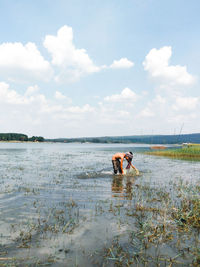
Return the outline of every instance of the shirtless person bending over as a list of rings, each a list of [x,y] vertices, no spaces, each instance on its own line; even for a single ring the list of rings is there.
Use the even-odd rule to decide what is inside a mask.
[[[135,166],[133,166],[131,162],[133,158],[133,153],[132,152],[128,152],[124,153],[116,153],[114,156],[113,154],[112,161],[114,172],[116,175],[119,170],[120,175],[124,173],[123,168],[123,162],[124,158],[126,159],[128,163],[126,169],[129,169],[130,167],[130,166],[134,169],[136,170],[136,174],[139,174],[139,172]]]

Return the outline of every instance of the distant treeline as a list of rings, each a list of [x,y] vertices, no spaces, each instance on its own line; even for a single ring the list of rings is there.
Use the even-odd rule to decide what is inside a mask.
[[[46,141],[47,142],[59,142],[70,143],[74,142],[85,143],[122,143],[126,144],[130,143],[161,144],[170,144],[193,143],[200,143],[200,133],[193,134],[171,135],[148,135],[126,136],[114,136],[96,137],[92,137],[72,138],[68,138],[48,139],[44,139],[44,137],[40,136],[33,136],[29,138],[27,135],[18,133],[0,133],[0,141],[23,141],[42,142]]]
[[[29,138],[27,135],[18,133],[0,133],[0,141],[27,141],[40,142],[44,142],[44,138],[40,136],[33,136]]]
[[[87,143],[85,142],[94,143],[136,143],[157,144],[170,144],[191,143],[200,143],[200,133],[196,133],[198,134],[192,134],[172,135],[155,135],[127,136],[107,137],[109,136],[101,137],[94,137],[74,138],[67,138],[49,139],[45,139],[45,141],[58,142],[64,142],[68,143],[73,142]]]

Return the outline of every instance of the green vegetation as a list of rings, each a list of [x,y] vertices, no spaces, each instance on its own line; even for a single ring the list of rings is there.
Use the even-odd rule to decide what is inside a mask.
[[[127,232],[123,232],[115,237],[112,242],[111,246],[106,248],[104,256],[105,258],[104,266],[109,266],[114,263],[112,266],[199,266],[200,262],[199,237],[200,224],[199,211],[200,213],[199,185],[193,186],[179,180],[178,183],[171,184],[168,188],[152,188],[149,184],[138,185],[135,195],[136,202],[134,206],[128,207],[121,206],[120,214],[122,214],[123,209],[127,209],[125,215],[130,218],[128,225],[130,225],[130,229],[127,228]],[[116,214],[120,206],[116,206],[111,209]],[[126,224],[126,220],[121,220],[122,227]]]
[[[40,136],[33,136],[30,138],[28,138],[28,136],[24,134],[18,133],[0,133],[0,141],[17,141],[22,142],[26,141],[39,142],[44,142],[44,138]]]
[[[146,154],[159,156],[163,156],[175,158],[182,159],[199,160],[200,160],[200,146],[188,146],[190,147],[186,147],[174,149],[169,149],[165,150],[155,151],[146,152]]]
[[[125,136],[115,136],[95,137],[90,137],[70,138],[46,139],[45,141],[56,142],[63,142],[68,143],[73,142],[88,143],[86,142],[93,143],[138,143],[145,144],[143,143],[150,144],[181,144],[187,142],[196,143],[200,143],[200,135],[198,132],[197,134],[193,134],[173,135],[145,135]]]
[[[0,141],[28,141],[28,136],[24,134],[16,133],[0,133]]]
[[[59,142],[70,143],[74,142],[85,143],[122,143],[127,144],[131,143],[146,144],[181,144],[186,142],[195,143],[200,143],[200,133],[195,134],[175,135],[146,135],[124,136],[115,136],[95,137],[91,137],[69,138],[46,139],[45,139],[41,136],[36,136],[28,137],[27,135],[18,133],[0,133],[0,141],[21,141],[44,142]]]
[[[46,140],[41,136],[32,136],[32,137],[28,139],[28,141],[37,142],[43,142]]]
[[[101,201],[96,202],[93,208],[93,212],[90,216],[85,214],[83,205],[72,200],[65,202],[60,202],[51,208],[46,205],[42,205],[41,201],[34,201],[33,205],[34,217],[25,223],[17,224],[12,224],[11,229],[12,233],[17,233],[13,244],[0,247],[0,266],[46,266],[56,264],[64,266],[81,266],[83,260],[86,266],[155,266],[192,266],[196,267],[200,265],[199,235],[200,227],[200,201],[199,197],[200,189],[199,183],[195,184],[190,184],[179,179],[176,183],[171,182],[165,186],[152,187],[148,182],[134,184],[123,193],[123,198]],[[95,244],[89,245],[92,234],[96,232],[96,227],[101,223],[103,218],[105,225],[101,234],[107,233],[109,224],[117,225],[117,230],[113,230],[113,235],[106,234],[107,237],[102,241],[96,237]],[[42,258],[33,255],[40,255],[40,251],[45,243],[47,254]],[[55,243],[54,248],[48,249],[52,245],[51,240]],[[95,228],[86,228],[89,224]],[[108,217],[108,224],[105,222]],[[84,232],[82,227],[86,227]],[[24,193],[27,194],[27,188]],[[94,224],[90,224],[93,220]]]

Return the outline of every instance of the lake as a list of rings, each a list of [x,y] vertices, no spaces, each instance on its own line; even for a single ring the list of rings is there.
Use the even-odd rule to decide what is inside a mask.
[[[135,246],[128,246],[130,238],[130,233],[136,233],[138,228],[135,216],[126,215],[138,205],[147,204],[146,191],[153,193],[165,189],[170,200],[178,203],[179,198],[173,188],[175,182],[195,187],[200,182],[200,162],[185,161],[145,155],[140,153],[149,149],[149,145],[131,144],[93,144],[39,143],[0,143],[0,234],[1,238],[0,257],[2,264],[13,266],[37,266],[41,265],[62,266],[104,266],[113,266],[126,258],[128,264],[128,255],[121,252],[120,257],[116,257],[116,247],[121,246],[124,252],[126,247],[128,252],[143,255],[143,241],[139,240],[137,235],[136,242],[142,242]],[[140,170],[140,177],[123,177],[113,174],[111,158],[114,153],[132,151],[134,155],[133,164]],[[173,250],[175,245],[169,244],[164,246],[165,255],[165,264],[168,264],[167,255],[172,258],[179,254]],[[194,230],[188,242],[185,241],[185,247],[190,246],[192,241],[199,246],[199,235]],[[183,266],[189,266],[193,261],[194,251],[185,259],[179,259]],[[156,254],[156,249],[152,246],[145,251],[146,263],[149,258],[149,254]],[[143,263],[140,257],[135,255],[132,261],[138,259],[138,266],[145,266],[145,260]],[[159,219],[148,213],[153,223]],[[153,257],[150,262],[147,266],[156,266]],[[149,187],[145,190],[137,191],[145,186]],[[164,261],[157,260],[164,266]],[[159,249],[159,255],[164,253]],[[154,198],[158,200],[158,193]],[[131,259],[128,265],[121,265],[126,266],[131,265]],[[164,201],[160,196],[160,202]]]

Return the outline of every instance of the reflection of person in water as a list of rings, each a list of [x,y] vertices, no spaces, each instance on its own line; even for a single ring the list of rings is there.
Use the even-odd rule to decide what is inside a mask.
[[[135,181],[134,177],[126,177],[126,178],[122,176],[120,177],[113,176],[112,187],[112,191],[113,195],[111,196],[116,197],[126,198],[130,200],[132,199],[132,196],[133,184]]]
[[[133,153],[131,152],[128,152],[124,153],[117,153],[113,155],[112,160],[112,161],[114,172],[116,175],[118,171],[120,174],[124,174],[123,167],[123,160],[126,159],[128,163],[126,167],[126,169],[130,169],[130,167],[131,167],[136,170],[137,175],[139,172],[135,166],[133,166],[131,162],[133,158]]]
[[[119,195],[123,197],[123,178],[122,176],[117,178],[114,176],[113,179],[112,183],[112,187],[113,197],[118,196],[119,196]]]
[[[126,186],[126,197],[127,199],[132,200],[133,194],[133,184],[135,181],[136,180],[132,177],[127,177]]]

